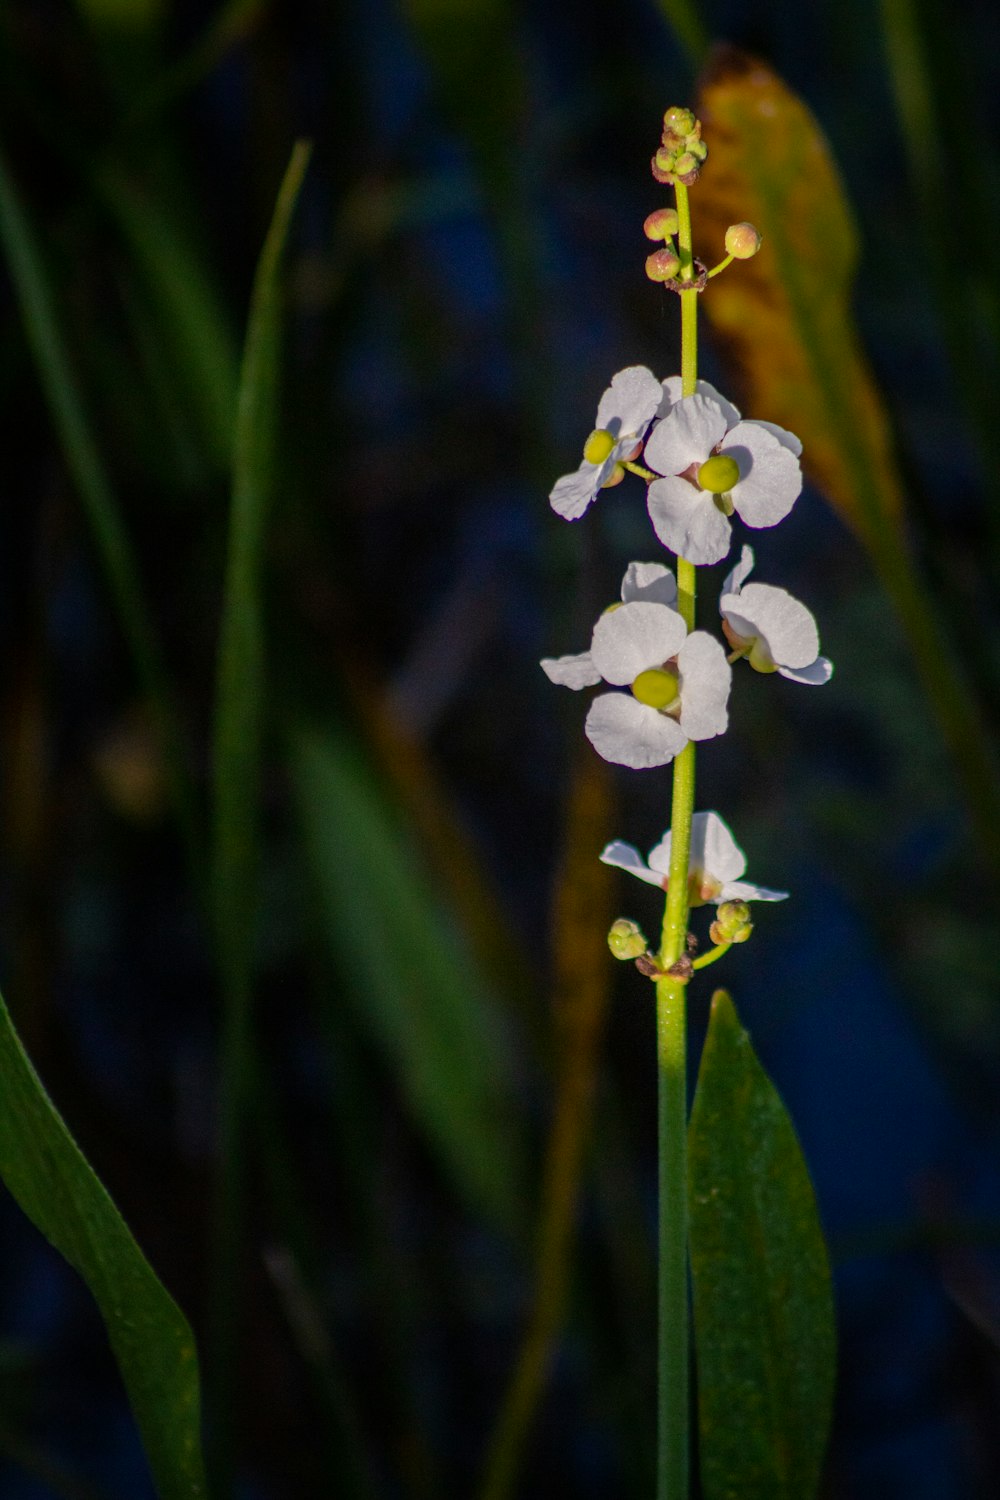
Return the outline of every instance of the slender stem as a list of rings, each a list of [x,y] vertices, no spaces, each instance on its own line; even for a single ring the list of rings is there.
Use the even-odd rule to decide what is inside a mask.
[[[687,1271],[686,1141],[687,1121],[685,982],[666,976],[657,981],[657,1016],[659,1171],[658,1422],[657,1500],[687,1500],[689,1459],[689,1325]],[[659,965],[668,970],[686,951],[690,841],[695,789],[695,746],[690,741],[674,761],[671,825],[671,859]],[[697,290],[681,291],[682,395],[693,395],[697,379]],[[693,280],[693,258],[688,190],[678,183],[676,190],[681,281]],[[689,630],[694,629],[696,592],[695,567],[685,559],[677,558],[678,606]]]
[[[649,482],[656,480],[659,476],[654,472],[632,461],[622,461],[622,467]]]
[[[693,961],[692,968],[697,971],[708,966],[726,954],[732,946],[731,942],[722,942]]]

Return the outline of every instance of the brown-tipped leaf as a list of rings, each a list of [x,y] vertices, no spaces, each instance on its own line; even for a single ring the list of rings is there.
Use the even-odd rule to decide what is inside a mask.
[[[697,252],[710,264],[722,255],[727,226],[750,220],[763,235],[762,250],[753,260],[736,264],[711,281],[700,302],[737,372],[748,416],[776,422],[794,431],[804,442],[803,467],[843,517],[872,546],[898,525],[903,503],[885,413],[855,329],[849,302],[858,259],[857,232],[828,144],[811,112],[764,63],[728,47],[714,50],[701,83],[699,107],[709,151],[695,200]]]

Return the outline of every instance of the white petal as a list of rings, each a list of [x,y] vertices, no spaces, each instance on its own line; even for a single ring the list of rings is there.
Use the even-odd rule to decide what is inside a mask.
[[[756,425],[764,428],[770,433],[797,458],[801,456],[802,450],[802,442],[796,435],[776,424],[758,419],[753,419]]]
[[[677,600],[677,585],[673,573],[660,563],[631,562],[626,570],[621,587],[621,598],[625,603],[637,601],[657,602],[674,608]]]
[[[723,409],[728,424],[732,428],[742,419],[739,410],[724,398],[710,382],[703,380],[697,380],[694,393],[713,400]],[[680,375],[669,377],[662,382],[663,396],[656,413],[658,419],[665,417],[674,405],[682,399],[682,380]]]
[[[751,882],[736,881],[726,884],[717,899],[717,903],[722,901],[735,900],[752,901],[750,900],[779,901],[788,898],[789,893],[759,886]]]
[[[729,520],[718,508],[710,494],[697,488],[685,479],[669,476],[651,483],[647,491],[647,504],[650,517],[657,536],[670,550],[698,566],[711,564],[726,556],[730,546],[731,529]]]
[[[644,435],[646,428],[656,412],[662,398],[661,384],[647,367],[633,366],[617,373],[601,398],[597,411],[596,428],[610,431],[616,439],[632,435],[639,439]]]
[[[667,764],[686,745],[687,739],[675,721],[640,703],[628,693],[601,694],[591,705],[585,724],[585,732],[599,754],[608,761],[637,769]]]
[[[553,510],[563,518],[571,521],[580,518],[595,498],[601,483],[603,465],[597,465],[584,461],[576,472],[562,477],[557,481],[549,497]]]
[[[565,655],[555,659],[543,659],[540,663],[543,670],[552,682],[576,690],[601,682],[601,676],[594,665],[589,652],[573,655]]]
[[[705,872],[721,884],[737,879],[745,872],[746,858],[723,819],[715,811],[693,814],[691,829],[691,867]]]
[[[812,664],[800,669],[792,669],[785,667],[778,667],[779,675],[794,681],[809,685],[822,685],[831,679],[834,670],[832,661],[820,655]]]
[[[662,396],[656,414],[657,419],[663,419],[669,412],[682,398],[682,379],[680,375],[675,375],[662,380]]]
[[[740,560],[724,579],[722,586],[722,594],[726,595],[738,592],[754,567],[754,554],[752,548],[744,544],[741,551]]]
[[[677,403],[665,418],[655,426],[647,442],[645,456],[648,465],[662,475],[679,475],[692,464],[702,464],[725,435],[728,427],[725,409],[716,399],[696,394]]]
[[[648,867],[635,847],[616,839],[608,844],[599,857],[603,863],[622,869],[644,881],[662,888],[662,876]]]
[[[720,600],[720,613],[728,620],[737,634],[745,638],[760,637],[776,665],[794,668],[804,668],[816,660],[819,650],[819,638],[815,620],[808,608],[782,588],[751,582],[738,594],[724,594]]]
[[[686,737],[693,740],[701,740],[713,737],[724,732],[728,724],[727,706],[732,674],[725,652],[719,642],[705,632],[695,630],[685,641],[678,654],[678,661],[681,677],[681,700],[680,723]]]
[[[648,863],[651,870],[664,880],[669,876],[671,845],[671,834],[669,829],[663,836],[661,840],[650,853]]]
[[[727,434],[721,450],[736,459],[740,469],[740,479],[729,492],[735,509],[746,523],[753,527],[769,527],[775,525],[789,513],[801,490],[802,482],[800,465],[794,454],[769,432],[764,424],[744,420]]]
[[[641,672],[659,666],[678,653],[687,633],[685,624],[679,613],[662,604],[638,601],[624,604],[603,614],[595,625],[591,646],[591,654],[595,666],[605,681],[618,686],[630,685]]]

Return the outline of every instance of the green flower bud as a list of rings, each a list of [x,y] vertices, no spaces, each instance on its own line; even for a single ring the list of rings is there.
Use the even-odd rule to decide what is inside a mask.
[[[725,236],[725,247],[727,254],[739,259],[749,259],[757,253],[761,246],[762,236],[750,222],[742,222],[728,227]]]
[[[645,261],[645,273],[649,279],[655,282],[666,282],[675,278],[680,269],[680,261],[678,256],[671,250],[664,248],[652,253]]]
[[[750,917],[750,906],[744,901],[733,900],[724,902],[718,907],[717,916],[710,929],[710,936],[713,943],[743,943],[750,937],[753,927]]]
[[[679,136],[684,137],[694,132],[699,123],[691,110],[682,107],[672,106],[665,112],[663,121],[664,131],[673,133]]]
[[[652,241],[665,240],[677,233],[679,228],[678,217],[675,209],[667,207],[655,210],[645,218],[643,228],[645,236]]]
[[[686,150],[677,157],[674,163],[674,173],[683,180],[692,176],[696,177],[700,167],[700,162],[692,152]]]
[[[608,934],[608,945],[613,957],[623,961],[634,960],[645,954],[647,949],[647,941],[638,925],[630,919],[620,918],[614,922]]]

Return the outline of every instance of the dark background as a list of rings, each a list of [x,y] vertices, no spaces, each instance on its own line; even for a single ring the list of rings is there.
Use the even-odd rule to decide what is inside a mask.
[[[666,826],[667,773],[601,773],[581,735],[583,704],[544,681],[537,658],[577,649],[631,557],[657,557],[636,483],[609,492],[580,528],[558,522],[545,499],[556,476],[575,466],[601,391],[623,365],[678,368],[676,307],[642,276],[642,218],[663,199],[647,172],[665,106],[693,100],[694,59],[654,0],[592,5],[425,0],[266,5],[144,4],[13,0],[0,19],[0,145],[42,245],[72,366],[163,648],[201,816],[208,825],[214,688],[228,512],[228,423],[253,271],[293,140],[315,142],[290,246],[280,450],[268,533],[265,734],[254,1038],[259,1059],[243,1148],[250,1184],[239,1279],[236,1437],[242,1495],[472,1495],[529,1304],[542,1160],[567,1047],[593,1088],[565,1326],[525,1460],[521,1494],[649,1494],[653,1456],[655,1076],[648,989],[601,952],[608,920],[622,910],[656,930],[656,893],[587,875],[584,863],[613,835],[649,849]],[[766,537],[767,575],[811,603],[837,674],[822,692],[736,674],[731,732],[699,754],[700,806],[718,808],[750,855],[749,878],[793,892],[719,968],[799,1129],[835,1261],[842,1352],[827,1496],[975,1500],[1000,1493],[997,887],[910,652],[860,543],[809,486],[786,524]],[[220,988],[199,893],[207,854],[185,855],[138,679],[9,283],[2,280],[0,586],[0,967],[8,1001],[41,1076],[210,1355]],[[898,438],[910,533],[924,578],[994,729],[998,674],[995,419],[997,200],[995,20],[986,4],[793,4],[699,6],[694,26],[764,57],[815,112],[839,163],[863,239],[856,314]],[[152,1494],[119,1381],[86,1291],[5,1197],[0,1206],[0,1494],[13,1500]],[[573,1050],[573,976],[582,971],[597,1048]],[[303,724],[327,756],[323,798],[294,759]],[[426,1048],[416,1021],[428,994],[440,996],[447,1043]],[[725,390],[728,372],[706,337],[702,370]],[[696,1045],[711,985],[690,992]]]

